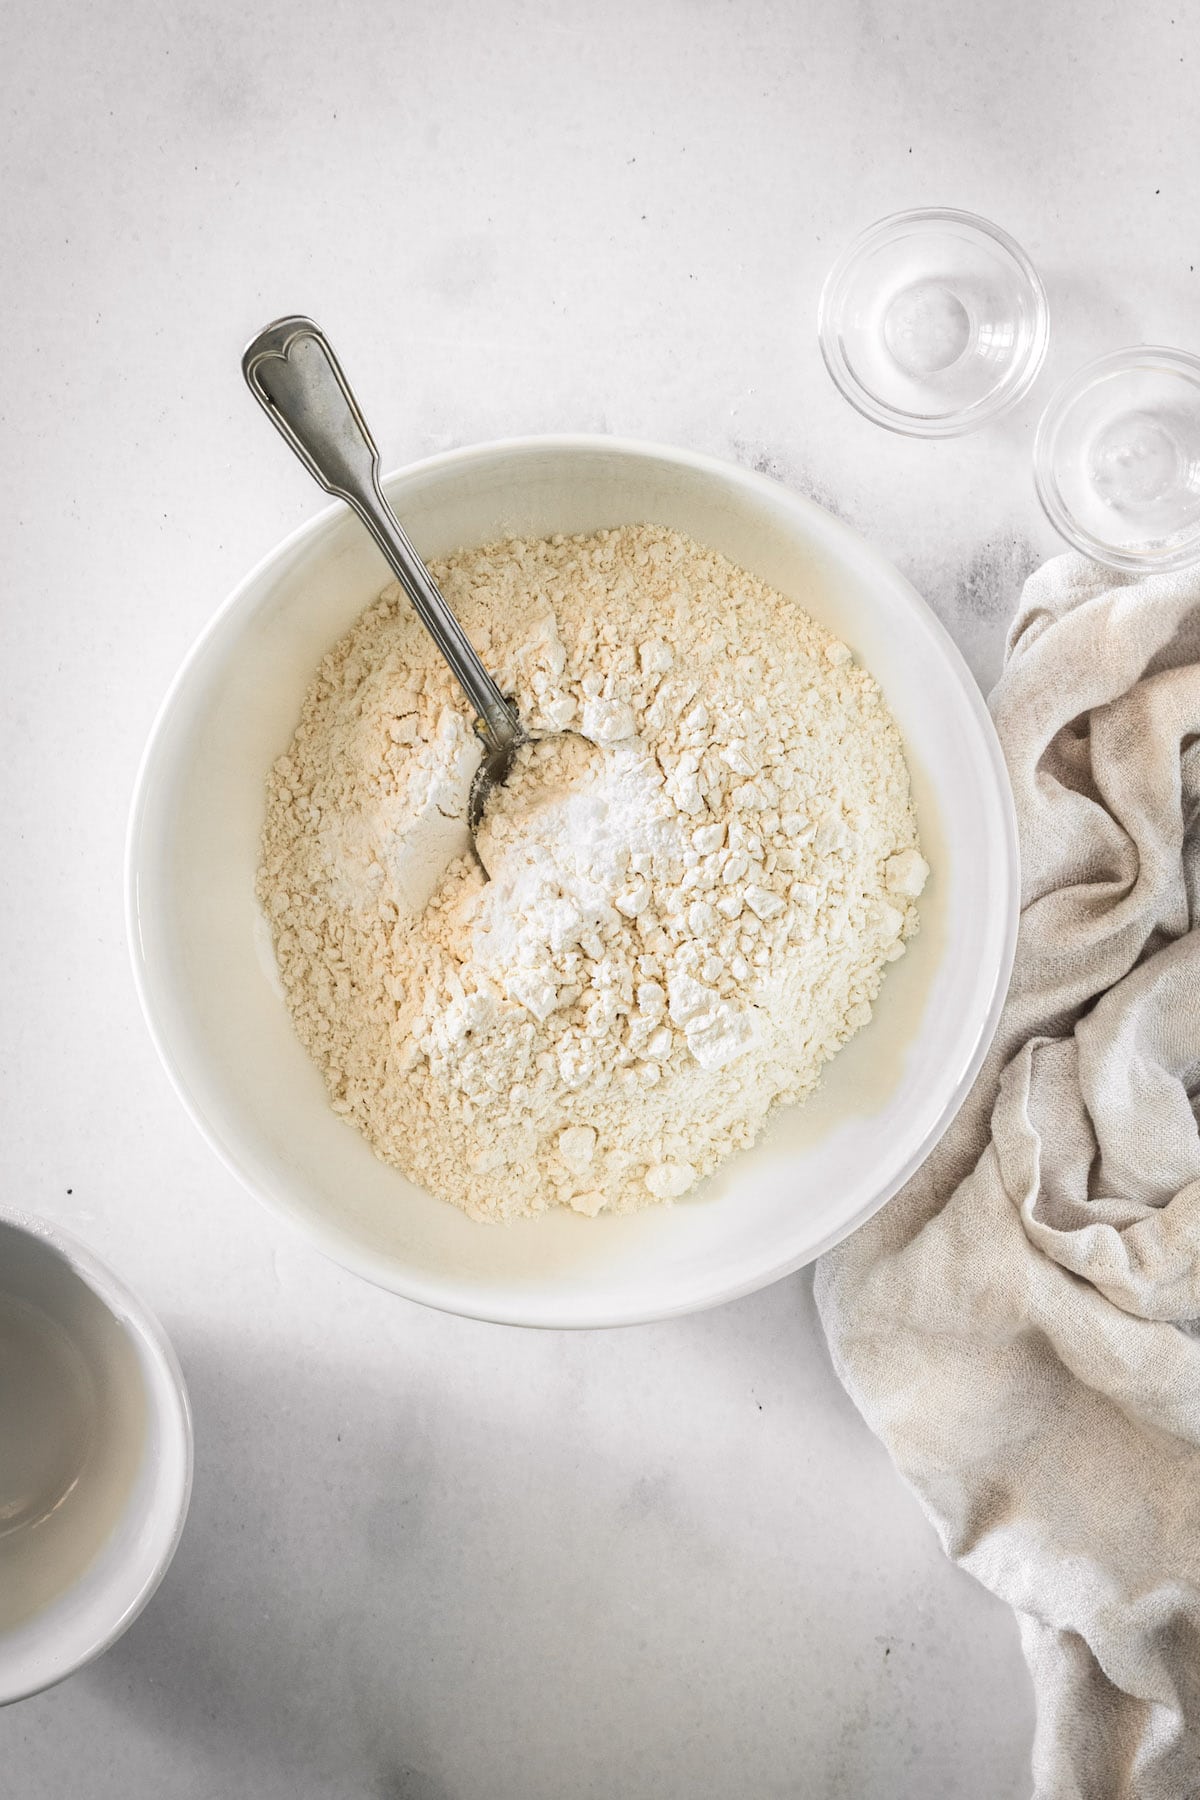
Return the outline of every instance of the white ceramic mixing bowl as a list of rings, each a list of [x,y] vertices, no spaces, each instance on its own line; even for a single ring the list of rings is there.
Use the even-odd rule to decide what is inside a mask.
[[[89,1662],[115,1641],[146,1605],[174,1556],[187,1512],[192,1478],[192,1430],[186,1393],[177,1360],[159,1324],[135,1296],[88,1250],[44,1221],[0,1208],[0,1705],[35,1694]]]
[[[873,1021],[829,1066],[820,1093],[804,1107],[782,1112],[767,1135],[682,1203],[628,1216],[589,1220],[565,1211],[507,1227],[483,1226],[410,1184],[329,1109],[322,1080],[291,1030],[253,891],[268,767],[290,742],[304,692],[322,656],[390,577],[362,526],[340,504],[325,511],[272,552],[232,595],[191,652],[157,718],[136,788],[128,850],[129,928],[138,990],[156,1043],[183,1102],[218,1154],[245,1185],[343,1265],[408,1298],[476,1317],[541,1326],[611,1326],[678,1314],[750,1292],[811,1260],[859,1226],[916,1169],[963,1099],[993,1032],[1010,969],[1018,912],[1017,860],[1010,794],[998,744],[977,688],[951,640],[908,583],[844,524],[772,480],[700,455],[602,437],[514,440],[447,453],[393,475],[384,484],[393,507],[426,558],[514,534],[549,535],[651,520],[686,532],[780,589],[844,639],[879,681],[906,740],[923,842],[934,871],[922,905],[923,930],[888,976]]]

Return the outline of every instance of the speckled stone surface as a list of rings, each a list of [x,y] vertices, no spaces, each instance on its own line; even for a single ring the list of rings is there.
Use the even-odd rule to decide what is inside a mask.
[[[338,1800],[1018,1800],[1028,1792],[1032,1702],[1011,1615],[954,1568],[831,1375],[805,1274],[724,1310],[659,1327],[572,1337],[505,1332],[408,1307],[324,1264],[244,1197],[199,1140],[168,1089],[136,1009],[124,946],[119,865],[128,792],[156,704],[188,643],[248,566],[322,502],[241,389],[240,345],[272,314],[308,309],[332,332],[383,440],[386,465],[490,435],[586,428],[679,442],[758,466],[834,508],[883,548],[927,594],[985,683],[993,674],[1021,578],[1054,544],[1035,507],[1028,452],[1051,381],[1089,355],[1141,339],[1197,345],[1196,26],[1171,4],[815,4],[678,0],[319,7],[306,3],[95,6],[13,0],[6,11],[4,538],[0,729],[7,825],[1,875],[5,1189],[88,1239],[142,1291],[173,1332],[195,1399],[198,1467],[191,1521],[175,1565],[147,1613],[103,1661],[56,1691],[0,1715],[0,1790],[6,1799]],[[1056,332],[1047,371],[1022,409],[981,436],[946,445],[891,438],[853,414],[827,381],[813,335],[819,280],[847,237],[885,211],[930,202],[990,214],[1021,239],[1047,279]]]

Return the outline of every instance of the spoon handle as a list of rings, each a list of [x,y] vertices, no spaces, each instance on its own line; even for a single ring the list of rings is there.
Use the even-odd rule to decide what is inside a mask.
[[[292,315],[270,323],[246,348],[242,361],[243,374],[255,398],[303,464],[326,491],[346,501],[364,522],[464,691],[476,715],[476,729],[494,751],[509,751],[521,735],[516,713],[488,673],[382,493],[379,478],[379,454],[364,417],[327,337],[311,319]]]

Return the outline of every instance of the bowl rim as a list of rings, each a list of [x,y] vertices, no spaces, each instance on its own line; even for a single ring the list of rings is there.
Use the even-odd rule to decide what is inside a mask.
[[[1034,484],[1039,501],[1050,524],[1064,540],[1095,561],[1129,573],[1172,572],[1192,566],[1200,559],[1200,521],[1180,543],[1164,552],[1125,550],[1107,543],[1081,525],[1067,505],[1054,474],[1056,439],[1073,407],[1095,386],[1143,367],[1187,375],[1200,388],[1200,357],[1193,352],[1161,345],[1145,344],[1122,347],[1091,359],[1066,376],[1053,391],[1039,418],[1033,445]]]
[[[1002,416],[1026,397],[1041,371],[1048,350],[1050,331],[1049,303],[1044,284],[1028,253],[1004,228],[976,213],[951,207],[921,207],[889,214],[863,229],[842,250],[825,276],[818,303],[817,324],[818,341],[827,371],[845,400],[871,422],[900,434],[925,439],[960,437]],[[1035,327],[1025,358],[994,388],[970,405],[945,414],[914,413],[887,405],[860,382],[842,349],[839,325],[843,287],[852,267],[868,249],[901,227],[933,223],[957,225],[982,235],[1005,252],[1017,268],[1034,299]]]
[[[139,852],[149,784],[161,742],[180,697],[210,643],[272,565],[327,529],[347,510],[341,500],[324,507],[271,548],[240,581],[196,636],[158,708],[138,767],[127,826],[124,865],[125,924],[135,987],[150,1036],[181,1105],[219,1160],[244,1189],[333,1262],[389,1292],[430,1307],[483,1322],[547,1329],[598,1329],[655,1322],[687,1315],[743,1297],[798,1271],[840,1243],[884,1205],[920,1167],[952,1121],[975,1080],[999,1023],[1015,952],[1019,919],[1019,856],[1014,799],[1002,750],[984,697],[952,637],[920,594],[872,543],[810,498],[759,472],[710,454],[644,440],[591,433],[521,435],[471,444],[408,463],[382,477],[382,485],[503,454],[602,453],[665,462],[730,481],[787,503],[814,523],[825,542],[848,559],[866,557],[882,569],[911,610],[913,624],[929,637],[973,718],[993,777],[1002,826],[1001,851],[1006,884],[1004,933],[992,987],[971,1052],[936,1119],[901,1168],[852,1217],[798,1254],[789,1254],[727,1286],[665,1304],[594,1307],[583,1301],[542,1303],[537,1289],[525,1289],[513,1297],[456,1293],[452,1282],[399,1270],[393,1259],[367,1248],[349,1232],[296,1207],[288,1198],[287,1185],[226,1139],[192,1091],[154,1009],[138,921]]]
[[[117,1323],[134,1335],[162,1379],[157,1395],[147,1397],[168,1429],[176,1433],[184,1455],[176,1487],[160,1489],[171,1503],[152,1510],[158,1542],[151,1571],[124,1604],[113,1622],[93,1641],[29,1685],[17,1683],[0,1691],[0,1709],[48,1690],[99,1658],[126,1632],[150,1602],[169,1569],[181,1540],[189,1511],[194,1477],[194,1423],[186,1382],[172,1342],[154,1312],[96,1252],[57,1223],[0,1199],[0,1223],[40,1242],[64,1261],[74,1276],[91,1291]],[[156,1470],[156,1496],[164,1476],[162,1464]]]

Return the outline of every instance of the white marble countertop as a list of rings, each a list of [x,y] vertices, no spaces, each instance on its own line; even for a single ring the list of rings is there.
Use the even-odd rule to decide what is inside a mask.
[[[1170,2],[918,0],[904,8],[801,0],[457,0],[383,7],[17,0],[7,8],[6,345],[0,440],[6,522],[0,717],[7,844],[0,868],[5,1189],[93,1243],[145,1294],[175,1337],[196,1406],[197,1476],[189,1530],[161,1593],[116,1650],[61,1688],[0,1715],[0,1791],[11,1798],[361,1800],[768,1800],[1017,1800],[1028,1792],[1032,1702],[1011,1615],[954,1568],[832,1377],[804,1275],[704,1317],[610,1334],[536,1335],[440,1317],[377,1292],[319,1260],[242,1194],[188,1125],[157,1064],[132,995],[121,914],[121,838],[134,769],[158,699],[189,642],[246,568],[322,500],[265,429],[237,372],[241,343],[272,314],[310,310],[334,335],[394,465],[438,448],[505,434],[587,428],[679,442],[753,464],[836,508],[911,574],[989,681],[1022,576],[1054,545],[1031,490],[1030,437],[1053,378],[1095,352],[1141,339],[1197,345],[1196,27]],[[1055,332],[1048,370],[1020,412],[978,437],[940,445],[891,438],[851,412],[824,375],[812,324],[820,277],[846,238],[883,212],[929,202],[990,214],[1023,242],[1048,282]]]

